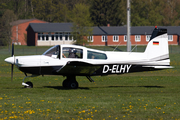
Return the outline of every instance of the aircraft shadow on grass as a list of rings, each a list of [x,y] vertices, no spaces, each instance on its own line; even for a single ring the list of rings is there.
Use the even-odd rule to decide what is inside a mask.
[[[111,87],[139,87],[152,88],[166,88],[163,86],[108,86]]]
[[[45,88],[51,88],[59,90],[73,90],[70,88],[66,88],[62,86],[42,86]],[[91,88],[85,87],[78,87],[78,89],[90,90],[89,89]]]
[[[123,87],[121,88],[126,87],[139,87],[152,88],[166,88],[163,86],[104,86],[102,87],[79,87],[78,89],[90,90],[92,88],[106,88],[113,87],[111,88],[115,87],[113,88],[119,87],[119,88]],[[51,88],[59,90],[73,90],[70,88],[65,88],[62,86],[42,86],[45,88]]]

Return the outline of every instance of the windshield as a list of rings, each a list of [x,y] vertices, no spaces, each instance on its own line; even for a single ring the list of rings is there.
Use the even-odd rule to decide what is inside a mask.
[[[60,58],[60,47],[61,46],[57,45],[55,46],[54,46],[50,48],[46,51],[42,54],[44,55],[55,58]]]

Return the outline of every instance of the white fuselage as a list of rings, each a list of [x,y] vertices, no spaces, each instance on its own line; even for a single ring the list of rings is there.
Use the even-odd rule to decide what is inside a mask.
[[[54,46],[46,51],[43,55],[23,56],[15,56],[5,59],[6,62],[13,64],[15,64],[22,72],[34,74],[68,74],[68,69],[72,69],[76,71],[74,74],[82,75],[80,74],[82,73],[87,74],[98,73],[94,71],[99,71],[98,75],[102,73],[103,74],[107,69],[111,70],[111,74],[112,73],[116,70],[125,69],[129,71],[130,67],[136,69],[132,66],[150,67],[153,68],[170,68],[170,62],[168,48],[167,34],[165,34],[155,38],[149,42],[147,47],[146,48],[145,52],[125,52],[107,51],[103,51],[87,48],[82,46],[70,45],[64,45]],[[68,58],[68,53],[72,52],[74,49],[76,54],[76,52],[79,52],[80,57],[74,58]],[[76,62],[76,64],[81,65],[76,69],[74,69],[77,65],[68,64],[72,62]],[[94,68],[91,69],[92,66],[99,66]],[[85,67],[82,66],[87,66],[87,71]],[[80,71],[78,73],[76,70]],[[154,42],[156,42],[155,46]],[[158,41],[158,46],[157,44]],[[81,63],[83,64],[78,64]],[[96,70],[99,69],[101,70]],[[136,70],[131,70],[134,71]]]

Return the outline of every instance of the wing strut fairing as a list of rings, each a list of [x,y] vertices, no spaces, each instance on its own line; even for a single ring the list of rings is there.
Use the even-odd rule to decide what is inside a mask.
[[[90,76],[86,76],[89,81],[91,82],[95,82]]]

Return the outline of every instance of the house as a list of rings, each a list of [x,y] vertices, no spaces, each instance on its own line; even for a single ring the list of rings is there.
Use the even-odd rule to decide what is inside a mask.
[[[27,30],[27,45],[32,46],[51,46],[59,44],[73,44],[73,38],[71,37],[71,33],[73,24],[71,23],[30,23],[26,30]],[[107,45],[111,46],[122,45],[126,45],[127,43],[127,27],[125,26],[95,26],[94,25],[93,30],[92,36],[86,36],[90,38],[90,44],[88,45],[96,46],[100,46]],[[134,45],[146,45],[148,42],[155,27],[153,26],[133,26],[135,27],[131,27],[131,44]],[[168,34],[168,38],[169,44],[174,45],[179,45],[180,27],[180,26],[157,26],[160,28],[167,28]]]
[[[71,23],[30,23],[26,30],[27,30],[27,45],[30,46],[51,46],[59,44],[73,44],[73,40],[70,35],[71,35],[71,27],[74,25]]]
[[[16,43],[14,44],[23,45],[27,45],[26,40],[27,40],[26,36],[27,38],[27,34],[26,29],[30,22],[31,23],[48,23],[46,22],[41,20],[35,19],[24,19],[22,20],[18,20],[10,23],[12,27],[12,38],[11,36],[12,42]]]
[[[93,27],[93,33],[92,40],[90,45],[107,45],[111,46],[118,45],[127,45],[127,27],[125,26],[101,26],[103,27],[99,26],[101,27]],[[132,46],[133,45],[147,45],[148,42],[155,27],[153,26],[135,26],[131,27],[131,35],[130,37]],[[179,45],[180,27],[180,26],[157,26],[160,28],[167,28],[168,36],[168,40],[170,45]]]

